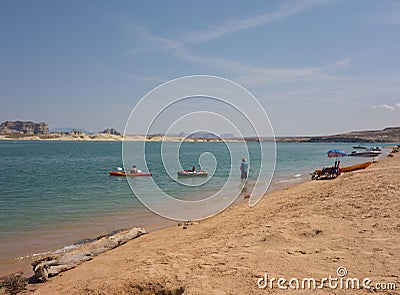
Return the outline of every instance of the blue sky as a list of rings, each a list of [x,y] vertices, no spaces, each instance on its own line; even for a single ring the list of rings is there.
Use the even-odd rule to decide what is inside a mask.
[[[171,79],[196,74],[220,76],[241,84],[256,96],[267,112],[277,135],[314,135],[364,129],[379,129],[389,126],[400,126],[400,1],[346,0],[262,1],[31,1],[0,1],[0,120],[30,120],[47,122],[51,128],[64,127],[78,127],[94,131],[112,127],[122,131],[133,107],[144,95],[155,87]]]

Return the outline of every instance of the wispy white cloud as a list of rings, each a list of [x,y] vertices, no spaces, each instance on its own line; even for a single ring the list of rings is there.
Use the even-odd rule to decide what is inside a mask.
[[[395,109],[395,107],[387,104],[380,104],[376,106],[374,105],[370,106],[374,109],[383,109],[391,111],[394,111]]]
[[[346,58],[346,59],[339,60],[332,63],[327,66],[329,66],[333,68],[349,68],[351,65],[351,60],[350,58]]]
[[[144,49],[134,49],[129,51],[125,54],[133,56],[138,55],[139,55],[146,52],[146,50]]]
[[[340,80],[338,76],[329,75],[328,72],[342,68],[348,68],[351,64],[351,58],[342,59],[325,65],[318,65],[299,67],[273,67],[247,64],[236,60],[229,60],[223,57],[213,57],[196,54],[191,48],[190,44],[209,41],[216,39],[228,34],[232,34],[241,31],[281,20],[313,8],[313,7],[331,2],[331,0],[301,0],[282,2],[278,8],[273,11],[244,19],[227,21],[220,25],[208,30],[187,33],[189,37],[178,40],[173,40],[151,33],[146,27],[139,25],[130,23],[125,20],[125,25],[131,25],[128,31],[133,32],[136,37],[139,37],[149,42],[150,50],[160,50],[170,52],[175,58],[217,70],[227,72],[239,82],[253,85],[275,83],[285,83],[301,79],[330,80]]]
[[[226,35],[257,27],[284,19],[291,16],[302,12],[315,6],[323,4],[331,1],[325,0],[305,0],[299,1],[283,2],[276,10],[269,12],[242,19],[231,20],[207,30],[192,32],[185,38],[184,43],[193,43],[204,42],[219,38]]]
[[[228,72],[239,82],[251,85],[275,83],[285,83],[309,78],[315,80],[341,80],[340,78],[328,74],[331,70],[335,70],[339,67],[349,67],[351,60],[349,59],[340,60],[322,66],[290,67],[273,67],[247,64],[236,60],[229,60],[223,57],[212,57],[197,54],[182,42],[161,37],[151,33],[146,29],[142,27],[140,29],[136,28],[136,31],[151,44],[151,46],[160,50],[169,51],[175,58],[199,65],[207,67],[211,69]]]
[[[396,104],[396,107],[400,109],[400,102]]]
[[[136,23],[135,21],[129,18],[123,17],[120,21],[120,27],[125,33],[133,38],[137,39],[146,40],[149,44],[142,44],[140,49],[133,49],[127,53],[132,55],[136,55],[153,51],[160,50],[167,50],[171,49],[172,50],[182,46],[183,45],[181,42],[161,37],[155,34],[150,33],[148,29],[144,25]],[[156,47],[153,45],[157,45]]]
[[[312,67],[274,68],[265,66],[265,67],[246,64],[238,61],[228,60],[224,58],[220,57],[209,57],[195,54],[191,51],[185,47],[181,47],[177,53],[177,57],[196,64],[205,65],[208,67],[220,70],[227,71],[233,74],[247,75],[251,75],[258,76],[256,75],[273,76],[283,78],[285,77],[292,78],[312,75],[317,73],[322,69],[318,67]]]
[[[385,104],[382,104],[377,107],[392,111],[395,109],[393,106]]]

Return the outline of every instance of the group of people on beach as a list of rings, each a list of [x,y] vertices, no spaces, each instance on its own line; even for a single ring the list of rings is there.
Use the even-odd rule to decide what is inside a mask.
[[[339,176],[341,172],[340,165],[340,160],[336,160],[338,161],[335,161],[334,166],[330,167],[323,168],[322,171],[324,173],[330,173],[328,174]]]

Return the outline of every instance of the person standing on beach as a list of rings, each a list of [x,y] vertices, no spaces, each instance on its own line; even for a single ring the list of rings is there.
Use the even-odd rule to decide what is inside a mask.
[[[241,181],[246,183],[248,175],[248,163],[246,158],[242,158],[242,161],[240,166],[241,176]]]

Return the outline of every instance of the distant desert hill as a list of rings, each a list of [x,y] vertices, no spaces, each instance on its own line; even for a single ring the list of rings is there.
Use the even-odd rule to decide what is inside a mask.
[[[58,127],[50,130],[50,133],[55,133],[59,132],[70,133],[75,130],[79,130],[83,133],[88,134],[93,134],[95,133],[81,128],[71,127]]]
[[[351,132],[332,135],[320,136],[277,136],[274,141],[281,142],[355,142],[369,142],[373,143],[386,142],[400,142],[400,127],[387,127],[386,129],[380,130],[353,131]],[[248,141],[257,141],[258,138],[250,137],[245,139]],[[273,138],[262,138],[263,141],[273,141]]]
[[[318,136],[310,138],[309,142],[333,142],[331,141],[338,142],[400,142],[400,127],[389,127],[382,130],[353,131],[348,133],[334,135],[328,136]]]

